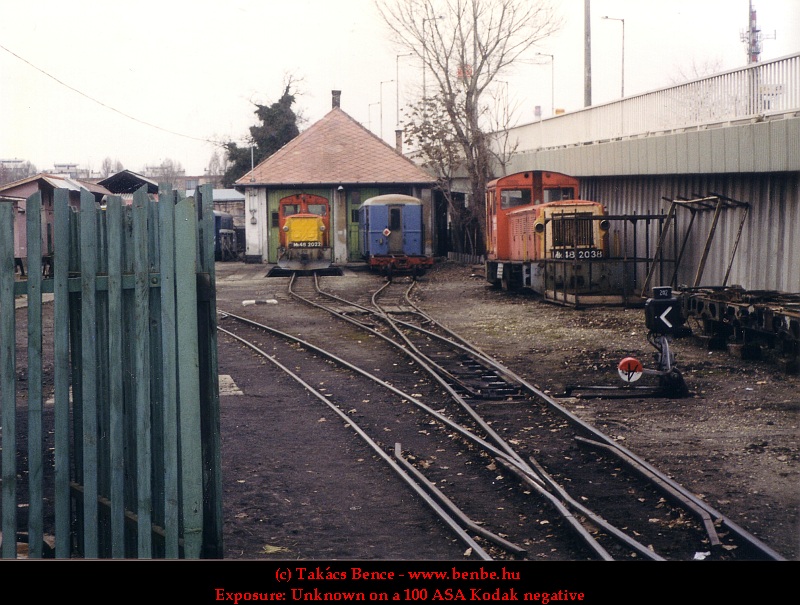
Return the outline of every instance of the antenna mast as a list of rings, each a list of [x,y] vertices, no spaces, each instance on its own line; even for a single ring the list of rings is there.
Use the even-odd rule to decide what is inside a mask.
[[[747,44],[748,64],[757,63],[759,60],[763,39],[775,39],[775,32],[770,36],[764,37],[758,28],[756,18],[756,12],[753,6],[752,0],[749,1],[749,9],[748,30],[740,33],[741,41]]]

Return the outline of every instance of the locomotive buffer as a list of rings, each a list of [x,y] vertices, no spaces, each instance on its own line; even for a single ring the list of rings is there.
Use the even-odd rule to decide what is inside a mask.
[[[618,374],[625,384],[621,386],[568,386],[565,391],[566,396],[575,396],[580,398],[601,397],[612,398],[635,397],[653,397],[682,398],[688,396],[689,392],[681,373],[675,366],[675,358],[670,348],[670,342],[672,337],[683,330],[684,319],[678,299],[672,296],[672,289],[667,286],[652,287],[652,297],[647,299],[645,306],[645,324],[648,330],[648,342],[657,350],[653,355],[656,369],[646,369],[639,360],[633,357],[625,357],[618,365]],[[659,386],[637,386],[633,385],[644,375],[657,376]]]

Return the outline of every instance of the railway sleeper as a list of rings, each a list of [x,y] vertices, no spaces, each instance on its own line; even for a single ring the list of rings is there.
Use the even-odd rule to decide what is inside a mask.
[[[510,389],[494,389],[482,391],[483,398],[490,400],[501,400],[506,401],[511,398],[518,397],[520,394],[518,390],[509,388]]]

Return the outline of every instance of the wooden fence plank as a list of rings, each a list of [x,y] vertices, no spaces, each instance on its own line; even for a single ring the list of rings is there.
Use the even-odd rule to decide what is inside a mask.
[[[113,196],[108,199],[106,208],[108,235],[108,309],[109,323],[108,346],[108,361],[110,368],[117,369],[109,374],[109,382],[110,417],[109,422],[110,447],[109,458],[111,477],[109,497],[110,501],[111,553],[112,558],[125,558],[124,450],[123,431],[124,418],[123,391],[123,344],[122,281],[123,223],[122,202],[120,196]]]
[[[199,558],[202,546],[203,483],[202,452],[200,445],[201,423],[197,329],[197,260],[196,256],[197,236],[194,219],[195,201],[193,196],[180,201],[175,207],[175,232],[176,256],[175,260],[176,282],[177,350],[181,352],[178,361],[178,380],[181,458],[181,485],[185,558]]]
[[[54,301],[54,405],[55,487],[55,520],[56,558],[69,558],[71,546],[70,533],[70,512],[69,483],[70,479],[69,414],[69,293],[68,289],[69,267],[69,226],[72,213],[68,203],[68,192],[64,189],[55,189],[54,194]]]
[[[175,295],[175,206],[174,193],[170,187],[161,185],[159,196],[160,262],[161,287],[162,363],[162,387],[164,412],[163,416],[165,505],[164,527],[166,532],[165,558],[177,558],[179,554],[179,543],[180,531],[178,433],[177,388],[177,364]]]
[[[223,558],[222,500],[220,419],[219,382],[217,352],[217,321],[214,235],[215,231],[213,192],[211,183],[198,188],[200,216],[198,222],[205,244],[203,251],[202,268],[205,273],[197,277],[203,282],[203,299],[197,303],[201,320],[198,324],[198,337],[200,345],[200,356],[205,364],[200,372],[201,380],[200,387],[203,398],[202,433],[203,456],[206,466],[205,498],[204,547],[203,557]]]
[[[6,538],[0,550],[0,558],[17,557],[19,489],[17,457],[19,404],[17,382],[15,295],[28,296],[28,357],[27,406],[29,492],[27,496],[29,557],[44,557],[44,534],[55,533],[55,557],[66,559],[78,554],[86,558],[179,558],[222,557],[222,508],[219,454],[219,401],[216,350],[216,309],[213,246],[214,218],[211,186],[199,188],[195,196],[176,203],[177,194],[162,185],[161,202],[150,201],[145,187],[135,193],[132,206],[123,205],[120,196],[110,196],[105,211],[101,211],[93,194],[82,190],[78,212],[70,206],[70,191],[55,189],[52,279],[42,279],[41,194],[29,197],[26,234],[29,245],[29,279],[17,282],[14,278],[13,238],[16,206],[0,203],[0,387],[2,531]],[[50,437],[44,432],[43,292],[53,292],[54,486],[44,485],[43,479]],[[43,511],[52,489],[56,527],[46,526]]]
[[[148,227],[147,231],[149,272],[149,287],[148,316],[150,351],[149,355],[150,389],[149,395],[151,426],[151,493],[153,530],[159,537],[153,544],[152,557],[164,557],[164,542],[161,535],[164,527],[165,509],[164,443],[163,423],[164,415],[162,361],[162,335],[160,281],[160,258],[159,245],[160,237],[159,214],[159,202],[149,201],[147,205]]]
[[[16,204],[4,202],[0,204],[0,398],[0,424],[2,428],[2,494],[2,558],[7,559],[16,558],[17,506],[16,497],[16,357],[16,336],[14,278],[14,225]]]
[[[81,217],[79,208],[71,208],[69,228],[69,272],[79,276],[74,280],[79,286],[77,290],[73,289],[74,282],[68,286],[69,293],[70,369],[73,401],[71,427],[73,435],[71,453],[73,459],[70,466],[74,471],[73,479],[75,485],[83,481],[83,458],[84,454],[83,441],[83,389],[81,359],[82,361],[81,299],[82,280],[80,276],[81,266]],[[73,529],[79,554],[83,554],[84,520],[82,502],[77,502]],[[73,481],[69,482],[72,489]]]
[[[151,447],[150,375],[149,368],[149,265],[147,255],[147,210],[148,199],[145,188],[141,188],[133,194],[133,266],[135,279],[134,300],[134,328],[132,348],[134,357],[135,381],[136,450],[138,541],[138,558],[152,558],[152,540],[151,536],[152,512],[151,474],[152,470]]]
[[[96,333],[95,345],[96,365],[96,409],[98,474],[97,486],[98,502],[98,557],[110,557],[111,532],[110,525],[110,510],[103,500],[110,494],[111,470],[109,465],[111,444],[110,439],[110,398],[109,394],[110,370],[108,354],[109,330],[108,299],[108,289],[99,290],[97,276],[101,274],[107,274],[108,267],[107,212],[98,211],[95,215],[96,250],[95,299]]]
[[[27,326],[28,365],[27,370],[28,442],[28,486],[29,490],[28,517],[29,558],[42,558],[43,535],[42,518],[43,513],[42,470],[42,291],[42,225],[41,221],[42,209],[42,197],[39,191],[27,198],[26,207],[26,219],[28,263]]]
[[[80,203],[81,292],[81,348],[82,416],[83,484],[84,556],[88,558],[97,558],[99,554],[98,545],[98,496],[97,413],[96,296],[95,283],[97,260],[96,203],[93,195],[85,190],[81,192]]]

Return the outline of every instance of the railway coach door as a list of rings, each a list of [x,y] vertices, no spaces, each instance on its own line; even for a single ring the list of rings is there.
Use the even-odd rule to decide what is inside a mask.
[[[403,241],[404,237],[403,222],[403,206],[389,206],[388,224],[387,227],[389,232],[388,237],[388,250],[389,254],[402,254],[404,251]]]

